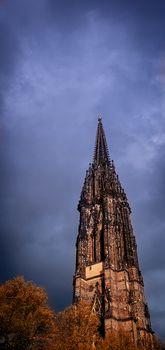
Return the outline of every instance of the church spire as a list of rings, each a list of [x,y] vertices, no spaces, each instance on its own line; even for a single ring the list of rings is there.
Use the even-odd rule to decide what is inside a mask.
[[[98,121],[95,150],[93,162],[87,171],[78,207],[80,214],[80,220],[76,245],[76,266],[74,280],[74,301],[84,300],[89,302],[91,309],[95,311],[100,317],[101,325],[106,333],[119,331],[128,332],[137,345],[138,341],[144,349],[153,349],[153,342],[150,318],[147,305],[145,301],[143,286],[143,279],[139,268],[136,242],[130,218],[131,210],[125,192],[121,185],[115,169],[114,163],[109,157],[107,144],[101,118]]]
[[[104,131],[101,117],[99,117],[98,120],[97,132],[96,139],[94,154],[93,162],[98,165],[105,164],[105,163],[108,164],[110,159],[109,160],[109,155],[108,148]]]

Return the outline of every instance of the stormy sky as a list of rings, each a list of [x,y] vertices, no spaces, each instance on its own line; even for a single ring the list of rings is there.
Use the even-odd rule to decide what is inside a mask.
[[[137,241],[140,265],[144,277],[145,291],[151,314],[153,328],[160,336],[165,338],[165,217],[164,213],[165,189],[165,6],[165,0],[105,0],[99,1],[13,0],[0,0],[0,190],[1,194],[0,215],[0,280],[4,281],[17,275],[22,275],[47,289],[50,304],[58,311],[72,303],[72,276],[74,272],[75,256],[75,243],[79,220],[77,206],[85,172],[93,154],[98,114],[102,114],[103,122],[111,157],[114,161],[122,184],[127,194],[132,210],[132,220]]]

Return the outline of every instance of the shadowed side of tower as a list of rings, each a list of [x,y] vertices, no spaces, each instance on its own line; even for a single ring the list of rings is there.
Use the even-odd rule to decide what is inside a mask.
[[[145,301],[143,279],[139,268],[136,243],[130,218],[131,210],[125,193],[122,187],[115,169],[114,163],[110,158],[101,118],[99,118],[98,122],[96,139],[93,162],[86,173],[84,184],[82,190],[78,207],[80,214],[80,220],[76,245],[76,266],[73,285],[74,285],[73,297],[75,303],[82,299],[88,301],[91,305],[91,309],[99,314],[104,332],[122,330],[130,333],[136,343],[141,342],[145,345],[150,344],[152,350],[153,338],[148,307]]]

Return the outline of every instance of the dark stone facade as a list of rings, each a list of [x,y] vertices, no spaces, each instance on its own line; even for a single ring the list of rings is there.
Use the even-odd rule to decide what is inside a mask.
[[[93,163],[89,165],[86,175],[78,207],[80,214],[80,221],[76,245],[76,267],[73,285],[74,285],[73,297],[75,303],[82,299],[87,301],[91,304],[91,308],[99,314],[104,332],[124,330],[130,332],[135,342],[143,342],[144,346],[149,343],[152,350],[153,334],[151,327],[150,317],[147,305],[145,301],[143,279],[139,267],[137,253],[137,248],[130,217],[131,211],[126,195],[122,187],[115,169],[114,163],[110,160],[105,136],[101,119],[99,117],[98,124],[95,149]]]

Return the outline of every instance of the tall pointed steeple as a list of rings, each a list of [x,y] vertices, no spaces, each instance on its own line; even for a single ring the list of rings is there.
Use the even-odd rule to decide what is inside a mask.
[[[109,155],[108,148],[104,131],[102,123],[102,120],[100,116],[98,119],[97,133],[96,138],[96,139],[94,155],[93,162],[94,160],[94,163],[98,164],[98,165],[107,163],[108,165],[109,161]]]
[[[80,198],[80,202],[79,203],[78,208],[84,204],[84,201],[90,202],[97,198],[102,198],[108,193],[112,193],[117,195],[115,196],[120,196],[125,203],[131,212],[127,199],[126,195],[122,187],[118,176],[115,169],[114,161],[110,159],[106,138],[103,126],[102,120],[99,116],[98,121],[95,145],[94,151],[93,162],[89,164],[89,168],[86,172],[86,175]]]
[[[143,280],[139,267],[136,242],[130,218],[131,210],[125,193],[122,187],[115,169],[114,162],[110,159],[101,117],[98,121],[96,140],[93,163],[89,165],[82,190],[78,207],[80,214],[80,221],[76,245],[76,266],[74,280],[74,292],[73,290],[74,302],[83,299],[88,301],[100,317],[103,328],[105,332],[123,330],[129,332],[136,343],[141,342],[145,350],[149,344],[150,349],[153,349],[153,344],[152,331],[150,321],[150,317],[144,295]]]

